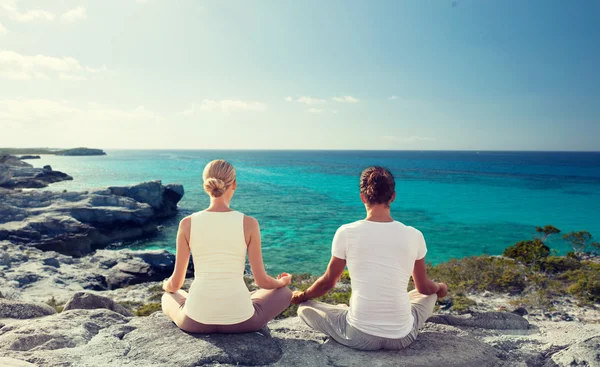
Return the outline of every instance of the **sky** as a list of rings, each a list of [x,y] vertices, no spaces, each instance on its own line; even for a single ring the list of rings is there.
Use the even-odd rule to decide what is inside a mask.
[[[79,147],[143,149],[380,149],[435,150],[600,150],[600,1],[533,0],[529,1],[447,1],[443,0],[395,1],[320,1],[74,0],[0,0],[0,147]]]

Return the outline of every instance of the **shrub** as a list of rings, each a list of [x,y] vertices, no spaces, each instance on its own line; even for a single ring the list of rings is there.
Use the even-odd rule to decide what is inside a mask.
[[[575,258],[571,257],[549,256],[549,257],[542,259],[539,264],[539,269],[546,272],[553,273],[559,273],[580,268],[582,263]]]
[[[584,231],[579,231],[577,232],[571,232],[563,235],[564,240],[571,243],[575,255],[579,257],[585,253],[589,247],[600,249],[600,243],[593,241],[593,237],[590,232]]]
[[[155,302],[154,303],[150,303],[142,306],[138,308],[134,313],[138,316],[148,316],[157,311],[161,311],[161,303]]]
[[[503,251],[503,256],[508,257],[527,264],[531,264],[537,262],[542,259],[549,256],[550,252],[550,248],[543,243],[540,239],[521,241],[512,246],[510,246]]]
[[[497,292],[504,292],[517,293],[522,291],[525,287],[527,283],[527,274],[531,271],[526,267],[513,260],[504,258],[485,256],[452,259],[447,262],[433,266],[429,265],[428,272],[429,276],[437,281],[444,281],[448,286],[450,291],[454,293],[480,292],[485,290]]]
[[[590,261],[582,261],[580,269],[566,271],[558,276],[558,279],[563,281],[567,287],[567,292],[576,297],[581,303],[585,304],[596,303],[600,302],[600,264],[594,263]]]
[[[476,302],[473,300],[461,294],[459,294],[453,297],[451,308],[459,313],[465,313],[469,311],[470,311],[470,307],[475,306]]]

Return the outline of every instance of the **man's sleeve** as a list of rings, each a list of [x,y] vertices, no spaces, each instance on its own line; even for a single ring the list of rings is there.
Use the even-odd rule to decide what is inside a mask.
[[[424,258],[427,252],[427,248],[425,240],[423,235],[421,232],[417,230],[417,237],[416,235],[417,243],[417,256],[416,260],[419,260]]]
[[[333,239],[332,248],[332,255],[340,259],[346,259],[347,247],[347,235],[345,229],[341,226],[336,232]]]

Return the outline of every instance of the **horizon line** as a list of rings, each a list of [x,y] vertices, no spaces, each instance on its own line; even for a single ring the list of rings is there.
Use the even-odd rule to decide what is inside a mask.
[[[4,149],[55,149],[60,150],[81,148],[92,149],[97,149],[105,151],[115,150],[136,151],[287,151],[291,152],[298,151],[314,151],[347,152],[359,151],[368,152],[502,152],[509,153],[507,152],[555,153],[600,153],[600,150],[526,150],[476,149],[335,149],[319,148],[315,149],[307,148],[290,149],[268,148],[93,148],[78,146],[80,147],[68,148],[44,147],[0,147],[0,152]]]

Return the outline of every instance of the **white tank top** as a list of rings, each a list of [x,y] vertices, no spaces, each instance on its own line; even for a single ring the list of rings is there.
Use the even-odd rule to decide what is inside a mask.
[[[254,309],[248,289],[243,279],[247,250],[244,231],[244,214],[236,211],[226,212],[212,212],[203,211],[192,214],[191,219],[190,248],[193,259],[195,274],[184,309],[185,314],[197,322],[205,324],[231,325],[245,321],[252,317],[254,313]]]

